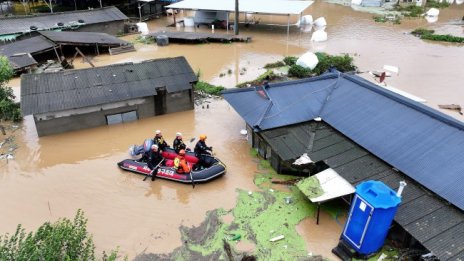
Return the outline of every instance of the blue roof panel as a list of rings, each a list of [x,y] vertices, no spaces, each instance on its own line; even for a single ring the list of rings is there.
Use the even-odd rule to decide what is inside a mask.
[[[245,120],[247,124],[258,130],[265,130],[308,121],[320,116],[324,121],[384,161],[398,169],[413,179],[464,211],[464,191],[461,186],[464,182],[464,154],[461,150],[464,146],[464,123],[424,105],[380,87],[359,77],[336,72],[303,80],[273,84],[266,88],[270,100],[264,98],[252,88],[224,91],[223,96]]]

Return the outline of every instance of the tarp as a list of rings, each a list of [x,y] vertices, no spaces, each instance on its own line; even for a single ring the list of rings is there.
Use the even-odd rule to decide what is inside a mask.
[[[267,14],[284,15],[300,14],[311,5],[314,1],[296,1],[274,0],[239,0],[239,11],[247,13]],[[231,0],[186,0],[167,6],[166,8],[178,9],[195,10],[224,11],[235,12],[235,1]]]

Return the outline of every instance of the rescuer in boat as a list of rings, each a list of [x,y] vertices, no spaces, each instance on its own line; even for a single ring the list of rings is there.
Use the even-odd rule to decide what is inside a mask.
[[[174,161],[174,168],[176,168],[177,172],[177,173],[184,174],[188,173],[192,170],[185,159],[185,150],[183,149],[181,149],[178,154]]]
[[[203,134],[199,136],[199,140],[196,144],[194,149],[195,155],[199,160],[196,165],[197,170],[198,169],[206,166],[208,163],[206,159],[206,156],[211,156],[212,148],[212,146],[208,147],[205,142],[207,136]]]
[[[155,133],[155,137],[153,139],[154,144],[157,144],[160,150],[163,151],[164,151],[166,147],[170,147],[169,146],[166,141],[165,141],[163,136],[160,130],[156,130]]]
[[[173,142],[173,148],[177,154],[178,153],[181,151],[179,150],[185,150],[186,148],[186,146],[184,142],[183,143],[182,134],[179,132],[177,132],[176,135],[176,137]]]
[[[148,154],[148,158],[147,163],[148,167],[152,170],[152,181],[153,181],[156,175],[154,168],[159,167],[160,164],[163,160],[162,154],[160,152],[158,145],[154,144],[151,147],[150,153]]]

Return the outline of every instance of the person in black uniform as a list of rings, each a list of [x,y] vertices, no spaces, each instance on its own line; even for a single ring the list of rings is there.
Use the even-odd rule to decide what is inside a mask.
[[[155,144],[151,146],[151,150],[149,154],[147,163],[148,167],[152,170],[152,182],[155,178],[156,174],[156,170],[155,168],[159,167],[160,164],[164,159],[158,147],[159,146]]]
[[[165,141],[163,136],[160,130],[156,130],[155,133],[155,137],[153,139],[154,144],[158,145],[158,148],[162,151],[164,151],[166,147],[170,147],[169,146],[166,141]]]
[[[177,154],[178,154],[180,150],[185,150],[186,148],[186,146],[184,142],[183,143],[182,135],[179,131],[178,133],[177,131],[175,140],[173,142],[173,148]]]
[[[206,166],[208,162],[206,160],[206,156],[210,156],[212,151],[212,146],[208,147],[205,142],[206,138],[207,138],[206,135],[202,134],[201,136],[200,134],[199,140],[196,144],[194,149],[195,155],[199,160],[196,165],[196,169],[198,169]]]

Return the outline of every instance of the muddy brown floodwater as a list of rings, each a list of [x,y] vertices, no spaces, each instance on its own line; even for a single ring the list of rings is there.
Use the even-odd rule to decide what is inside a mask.
[[[19,222],[31,231],[46,221],[64,217],[73,217],[78,208],[82,208],[89,219],[89,230],[93,235],[99,250],[120,246],[121,252],[132,258],[143,252],[166,253],[181,245],[179,225],[196,226],[204,219],[206,211],[218,208],[231,209],[235,204],[236,188],[254,190],[253,175],[257,165],[249,157],[249,146],[239,132],[245,124],[224,100],[211,101],[209,109],[198,107],[193,111],[171,114],[119,125],[109,126],[45,137],[38,138],[31,117],[26,117],[21,129],[14,133],[18,147],[15,160],[0,161],[0,233],[13,232]],[[316,44],[310,41],[311,34],[292,27],[288,40],[285,27],[274,27],[259,25],[241,28],[241,33],[254,37],[251,43],[183,45],[174,44],[164,47],[136,44],[137,52],[112,56],[104,55],[93,58],[96,66],[164,57],[185,56],[196,72],[200,71],[202,80],[231,87],[241,82],[253,79],[264,71],[263,66],[289,55],[300,55],[307,51],[324,51],[331,54],[347,53],[353,56],[361,71],[380,69],[386,64],[400,67],[399,74],[386,79],[388,84],[426,99],[429,106],[437,109],[437,104],[464,104],[464,46],[423,41],[407,33],[421,26],[434,29],[439,33],[450,33],[463,37],[463,27],[457,24],[464,14],[464,5],[454,5],[440,12],[438,23],[429,24],[423,19],[403,20],[401,25],[375,23],[371,14],[354,11],[349,7],[317,2],[305,12],[315,17],[324,16],[327,21],[328,42]],[[162,180],[141,182],[143,178],[118,169],[115,163],[127,157],[127,149],[132,144],[141,142],[159,128],[171,142],[175,132],[182,131],[186,140],[207,132],[208,143],[214,147],[216,154],[229,166],[227,175],[210,183],[193,187]],[[330,257],[330,250],[335,244],[342,228],[325,214],[318,228],[309,220],[302,222],[298,229],[308,242],[308,251]],[[150,31],[165,30],[165,26],[173,20],[169,17],[149,22]],[[261,17],[261,22],[286,23],[286,17]],[[9,83],[19,95],[19,78]],[[451,111],[442,111],[463,121],[463,116]],[[79,60],[75,62],[77,68],[90,67]],[[133,40],[136,36],[126,36],[125,39]]]

